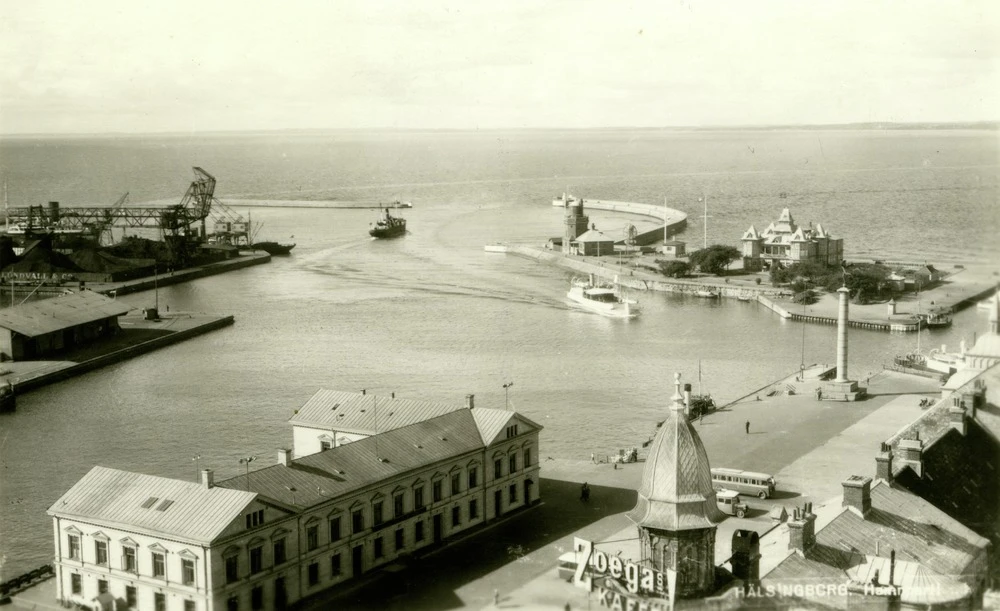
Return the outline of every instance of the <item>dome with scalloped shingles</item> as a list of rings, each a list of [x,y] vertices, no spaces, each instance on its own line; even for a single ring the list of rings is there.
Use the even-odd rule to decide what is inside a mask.
[[[638,526],[670,531],[692,530],[713,527],[724,518],[716,503],[716,496],[712,484],[709,460],[702,441],[685,414],[678,373],[675,380],[676,390],[668,416],[661,426],[651,446],[638,492],[637,505],[626,515]]]

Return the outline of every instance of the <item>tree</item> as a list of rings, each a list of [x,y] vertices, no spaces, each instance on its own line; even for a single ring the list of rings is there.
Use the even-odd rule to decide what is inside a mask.
[[[733,262],[740,258],[741,254],[739,250],[732,246],[722,245],[712,245],[697,251],[689,255],[689,260],[692,265],[696,265],[702,272],[717,275],[721,275],[728,267]]]
[[[661,272],[661,273],[669,277],[678,278],[685,276],[690,272],[690,264],[684,261],[676,260],[665,261],[661,260],[656,260]]]
[[[890,270],[885,266],[874,264],[859,264],[850,265],[846,270],[846,277],[842,270],[840,274],[831,274],[827,279],[826,288],[832,291],[836,290],[845,285],[854,297],[855,303],[866,303],[871,299],[881,299],[886,289],[890,286],[887,280]]]

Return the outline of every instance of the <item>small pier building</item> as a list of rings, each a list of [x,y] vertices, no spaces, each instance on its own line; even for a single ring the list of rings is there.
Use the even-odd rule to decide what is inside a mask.
[[[129,305],[88,290],[19,305],[0,311],[0,359],[17,361],[51,359],[69,350],[115,334],[120,330],[118,318],[132,309]]]

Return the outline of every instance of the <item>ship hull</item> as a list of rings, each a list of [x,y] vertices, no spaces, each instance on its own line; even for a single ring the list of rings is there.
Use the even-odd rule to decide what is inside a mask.
[[[383,227],[378,227],[374,228],[369,231],[370,236],[377,239],[381,239],[397,237],[405,234],[406,230],[405,225],[395,225],[397,226]]]
[[[295,244],[282,244],[271,242],[254,243],[251,248],[255,250],[262,250],[272,255],[288,255],[295,246]]]

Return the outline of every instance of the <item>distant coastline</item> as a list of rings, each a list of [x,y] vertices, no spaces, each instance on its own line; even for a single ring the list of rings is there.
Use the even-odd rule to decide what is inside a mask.
[[[0,140],[111,138],[191,138],[209,136],[245,136],[252,137],[286,135],[362,134],[477,133],[550,133],[556,132],[581,133],[634,131],[639,132],[767,131],[922,131],[979,130],[1000,131],[1000,121],[971,121],[963,122],[870,122],[815,124],[737,125],[677,126],[548,127],[524,128],[503,127],[487,128],[394,128],[381,127],[361,128],[328,128],[176,132],[172,131],[154,132],[55,133],[22,133],[0,134]]]

